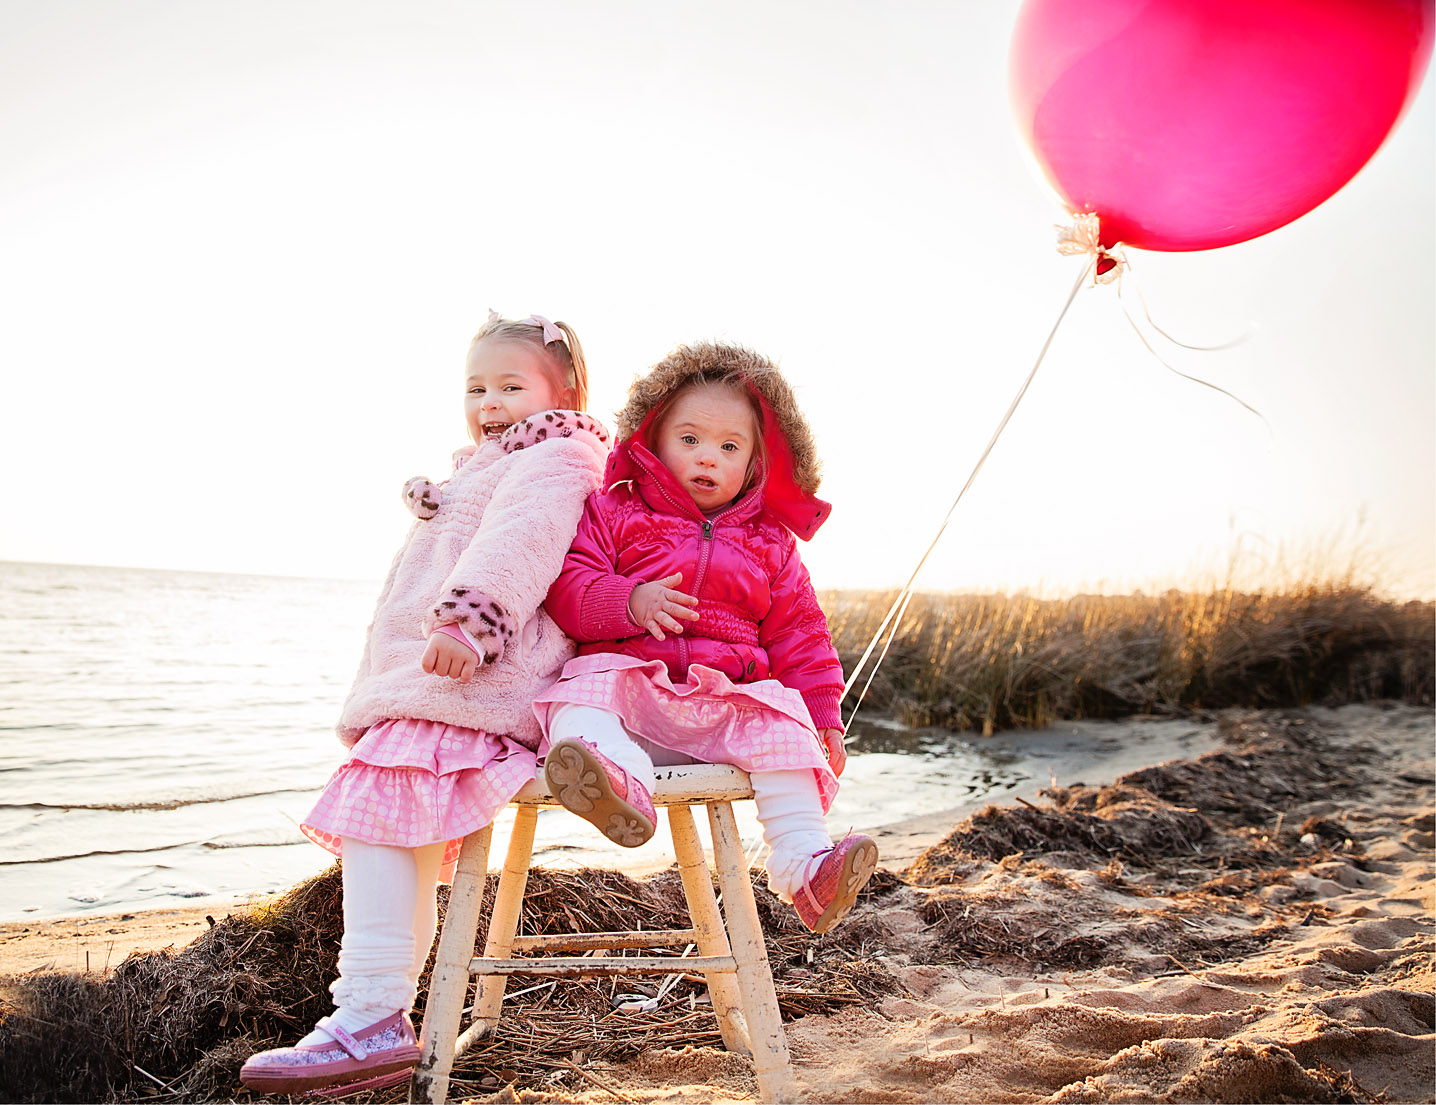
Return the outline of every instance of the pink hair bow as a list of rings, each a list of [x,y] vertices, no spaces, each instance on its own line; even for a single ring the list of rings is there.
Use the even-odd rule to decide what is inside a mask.
[[[542,327],[546,344],[558,341],[564,341],[563,331],[555,324],[542,316],[532,314],[523,320],[523,323],[537,325]]]

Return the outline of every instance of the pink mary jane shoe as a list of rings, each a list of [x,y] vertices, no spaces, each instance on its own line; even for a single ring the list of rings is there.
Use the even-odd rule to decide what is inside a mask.
[[[598,827],[608,839],[624,847],[637,847],[648,841],[656,830],[656,814],[649,791],[645,786],[586,742],[578,739],[568,738],[555,742],[546,755],[544,773],[550,790],[564,807]]]
[[[849,835],[833,847],[815,854],[809,865],[803,884],[794,896],[793,903],[803,923],[815,933],[825,933],[850,913],[860,891],[874,873],[878,859],[878,848],[872,839],[863,835]]]
[[[253,1055],[244,1063],[240,1073],[241,1082],[252,1091],[269,1094],[307,1094],[330,1097],[396,1084],[408,1078],[421,1055],[408,1014],[397,1012],[351,1035],[330,1018],[321,1018],[316,1027],[332,1037],[333,1042],[267,1050]]]

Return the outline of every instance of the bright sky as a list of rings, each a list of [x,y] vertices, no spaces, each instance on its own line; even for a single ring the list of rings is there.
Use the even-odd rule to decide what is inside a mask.
[[[633,377],[678,342],[712,337],[745,343],[777,359],[800,393],[824,453],[833,518],[803,554],[819,587],[896,586],[906,579],[1034,360],[1083,263],[1052,248],[1059,206],[1032,169],[1010,118],[1004,81],[1014,2],[604,3],[0,0],[0,387],[0,558],[375,579],[382,575],[409,522],[397,490],[409,475],[442,473],[463,436],[460,368],[468,340],[491,306],[513,318],[536,311],[574,324],[590,357],[594,412],[611,419]],[[1413,108],[1365,171],[1317,211],[1253,243],[1205,253],[1132,255],[1154,319],[1183,342],[1217,344],[1256,327],[1242,346],[1212,354],[1170,349],[1171,364],[1230,389],[1264,413],[1271,431],[1229,399],[1170,374],[1141,346],[1109,286],[1080,294],[1034,384],[919,580],[924,588],[1128,589],[1219,570],[1234,547],[1252,577],[1333,548],[1373,566],[1393,593],[1428,598],[1436,591],[1436,382],[1433,98],[1429,76]]]

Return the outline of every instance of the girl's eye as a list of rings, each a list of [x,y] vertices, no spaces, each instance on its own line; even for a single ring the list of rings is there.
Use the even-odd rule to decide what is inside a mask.
[[[469,389],[468,394],[479,395],[484,394],[485,390],[482,386],[476,386]]]
[[[736,444],[731,442],[727,442],[721,447],[724,451],[735,452],[739,449]]]
[[[687,445],[692,446],[698,443],[696,436],[691,434],[685,434],[680,437],[681,442]]]
[[[511,384],[506,386],[504,390],[512,392],[522,390],[522,387],[519,385],[515,385]]]

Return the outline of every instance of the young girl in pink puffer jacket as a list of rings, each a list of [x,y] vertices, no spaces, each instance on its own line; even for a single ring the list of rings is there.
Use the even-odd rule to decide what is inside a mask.
[[[417,519],[394,561],[380,596],[353,688],[342,708],[338,732],[350,751],[301,827],[308,836],[343,858],[344,930],[333,993],[337,1009],[295,1046],[262,1052],[245,1062],[240,1078],[249,1089],[271,1093],[349,1093],[406,1079],[420,1056],[408,1015],[436,930],[436,884],[450,879],[462,837],[486,825],[536,773],[540,731],[533,714],[533,698],[553,683],[575,648],[540,605],[559,570],[588,496],[598,485],[608,451],[608,432],[586,413],[587,377],[581,346],[570,327],[535,316],[515,322],[492,315],[471,344],[466,362],[465,415],[473,445],[455,453],[455,470],[442,486],[417,478],[405,485],[405,501]]]
[[[600,491],[589,498],[572,547],[544,605],[561,628],[581,645],[557,684],[534,704],[548,740],[544,774],[559,801],[624,846],[638,846],[656,831],[650,792],[655,765],[698,761],[735,764],[749,773],[769,858],[769,884],[815,932],[825,931],[845,916],[878,860],[870,838],[850,835],[834,847],[823,822],[845,760],[838,706],[845,680],[824,617],[797,551],[795,536],[810,540],[831,509],[815,496],[820,476],[810,431],[786,382],[772,363],[751,351],[715,343],[676,349],[634,385],[619,419],[619,437]]]

